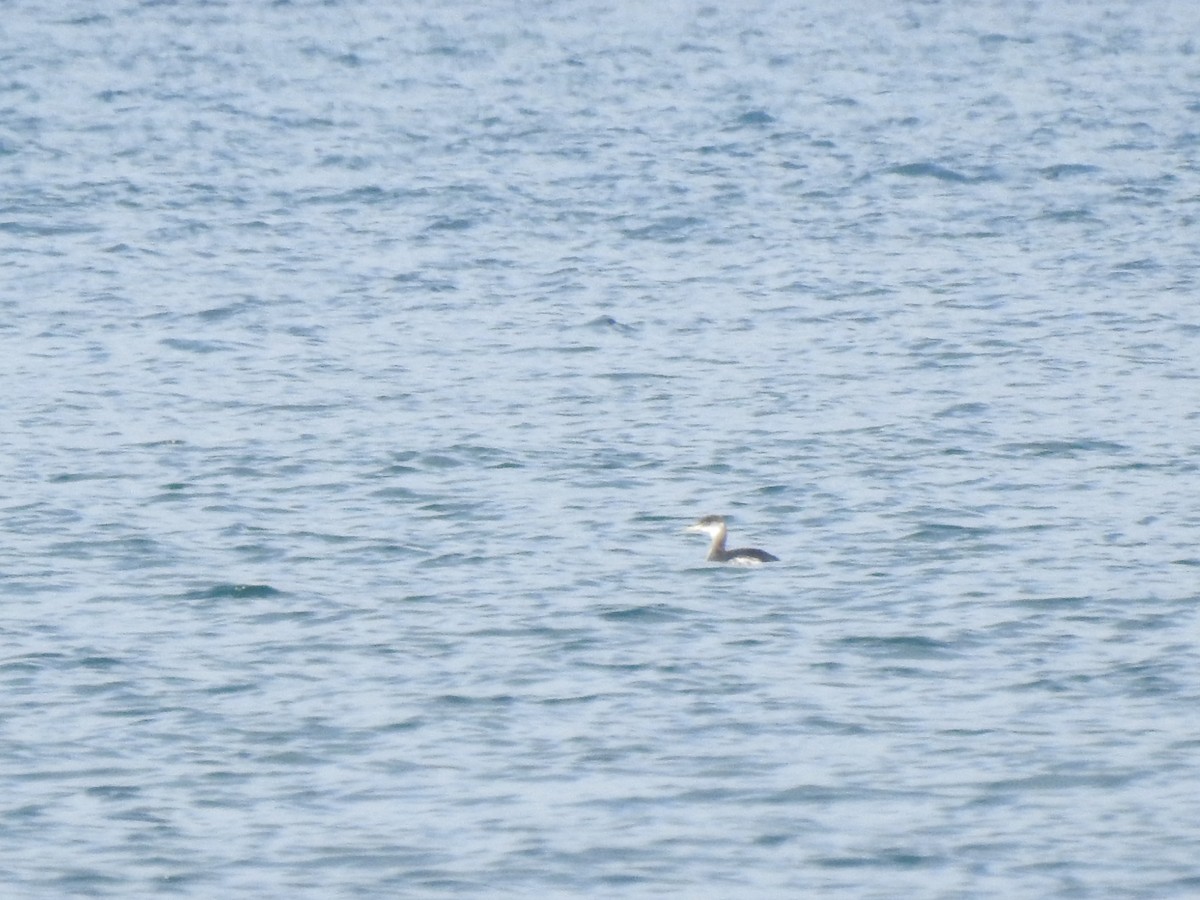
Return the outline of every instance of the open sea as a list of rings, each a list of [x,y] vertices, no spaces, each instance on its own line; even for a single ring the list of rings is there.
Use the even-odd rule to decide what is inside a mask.
[[[902,0],[898,3],[503,0],[8,0],[0,19],[0,889],[3,900],[167,898],[274,900],[413,897],[786,898],[1195,898],[1200,891],[1200,8],[1193,0]],[[731,544],[764,547],[783,561],[749,572],[704,563],[706,540],[682,528],[713,512],[730,517]]]

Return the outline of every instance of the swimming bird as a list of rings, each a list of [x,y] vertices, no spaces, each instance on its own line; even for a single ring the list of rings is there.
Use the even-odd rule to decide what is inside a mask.
[[[684,530],[689,532],[709,534],[711,542],[706,561],[745,566],[756,566],[766,562],[780,561],[776,556],[757,548],[739,548],[727,551],[725,547],[727,531],[724,517],[717,515],[706,515]]]

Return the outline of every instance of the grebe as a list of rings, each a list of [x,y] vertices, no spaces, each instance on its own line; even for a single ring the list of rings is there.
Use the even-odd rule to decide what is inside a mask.
[[[725,545],[727,532],[724,517],[717,515],[709,515],[703,517],[684,530],[688,532],[705,533],[712,539],[706,561],[746,566],[756,566],[766,562],[778,561],[777,557],[765,551],[755,548],[741,548],[726,550]]]

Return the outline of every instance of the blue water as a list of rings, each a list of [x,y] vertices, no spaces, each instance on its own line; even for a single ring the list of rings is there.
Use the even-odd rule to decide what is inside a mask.
[[[1200,893],[1200,651],[1200,226],[1200,16],[1193,1],[859,4],[212,2],[15,3],[0,21],[0,404],[0,884],[4,898],[118,897],[273,898],[493,896],[958,898],[1192,897]],[[704,540],[681,529],[708,512],[730,516],[733,543],[765,547],[784,561],[753,572],[704,565]]]

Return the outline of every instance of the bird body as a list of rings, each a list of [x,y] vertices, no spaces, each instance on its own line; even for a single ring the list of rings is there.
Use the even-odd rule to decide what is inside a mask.
[[[703,517],[684,530],[690,532],[707,534],[711,541],[706,561],[745,566],[756,566],[768,562],[778,561],[777,557],[763,550],[756,548],[736,548],[732,550],[726,550],[727,529],[724,517],[716,515],[709,515]]]

